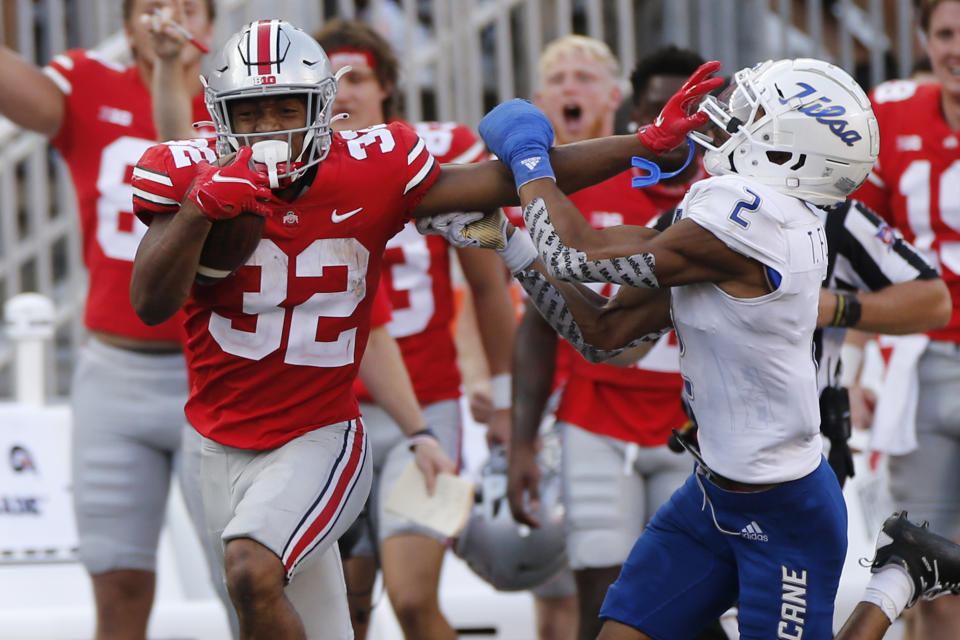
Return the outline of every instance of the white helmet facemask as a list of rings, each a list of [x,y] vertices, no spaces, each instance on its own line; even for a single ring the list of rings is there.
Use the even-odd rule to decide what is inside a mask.
[[[848,74],[834,65],[818,60],[802,59],[770,61],[737,72],[728,88],[717,97],[709,96],[702,101],[699,110],[707,114],[716,127],[712,136],[694,131],[690,136],[706,149],[703,165],[711,175],[736,174],[751,177],[784,193],[818,205],[828,205],[843,200],[866,180],[879,152],[879,129],[867,96]]]
[[[307,33],[282,20],[266,20],[251,23],[229,38],[217,56],[210,77],[204,78],[205,100],[216,130],[218,153],[225,154],[236,152],[242,145],[254,148],[254,161],[269,174],[272,188],[284,186],[324,159],[329,151],[332,135],[330,126],[331,112],[337,89],[337,83],[326,55],[318,43]],[[238,133],[233,126],[230,107],[232,102],[267,97],[300,96],[305,100],[306,122],[304,127],[270,132]],[[303,137],[302,147],[297,157],[291,157],[295,139],[301,133]]]

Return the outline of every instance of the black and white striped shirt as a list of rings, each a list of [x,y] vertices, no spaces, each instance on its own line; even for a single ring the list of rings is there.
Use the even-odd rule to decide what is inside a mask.
[[[828,271],[822,286],[836,292],[877,291],[893,284],[920,279],[934,279],[939,277],[936,271],[900,233],[862,203],[855,200],[849,200],[833,207],[819,210],[828,244]],[[829,382],[835,382],[838,371],[837,365],[846,330],[841,328],[824,328],[816,332],[814,337],[815,353],[819,364],[819,380],[821,388]]]

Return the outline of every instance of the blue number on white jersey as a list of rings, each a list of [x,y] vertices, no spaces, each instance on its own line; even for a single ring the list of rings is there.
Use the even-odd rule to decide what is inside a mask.
[[[761,206],[761,200],[760,196],[748,188],[744,188],[744,191],[753,196],[753,201],[749,202],[745,200],[738,201],[735,206],[729,218],[744,228],[749,227],[749,221],[741,218],[739,214],[743,210],[754,212]]]

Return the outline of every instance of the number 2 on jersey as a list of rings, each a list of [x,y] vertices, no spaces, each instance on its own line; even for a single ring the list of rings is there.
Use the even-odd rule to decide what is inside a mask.
[[[757,210],[760,206],[761,202],[760,196],[747,188],[743,188],[745,192],[753,197],[752,201],[741,200],[736,203],[732,212],[728,218],[744,228],[749,227],[750,221],[739,216],[744,211],[752,212]]]

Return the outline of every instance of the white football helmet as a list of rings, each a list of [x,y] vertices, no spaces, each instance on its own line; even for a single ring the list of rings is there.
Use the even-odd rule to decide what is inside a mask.
[[[255,148],[254,161],[267,162],[271,173],[271,187],[277,177],[292,180],[326,157],[331,143],[331,112],[337,89],[337,82],[326,54],[319,44],[307,33],[282,20],[263,20],[248,24],[230,38],[217,55],[210,76],[204,79],[206,104],[215,125],[219,154],[235,152],[242,146],[252,146],[259,141],[277,137],[277,133],[286,134],[286,149],[281,145],[258,145],[270,150],[265,156]],[[307,115],[306,127],[268,133],[236,134],[231,122],[229,105],[231,101],[274,95],[290,96],[297,94],[306,96]],[[290,157],[294,134],[305,133],[302,152],[295,158]],[[285,152],[286,158],[278,158],[277,149]]]
[[[711,175],[736,174],[748,176],[781,192],[820,205],[828,205],[843,200],[866,180],[879,153],[879,129],[868,98],[856,81],[840,68],[820,60],[800,58],[765,62],[736,72],[729,87],[717,97],[707,96],[698,107],[722,130],[713,138],[700,132],[690,133],[694,140],[706,148],[703,165]]]
[[[536,529],[514,522],[506,495],[507,481],[507,461],[502,447],[491,451],[490,459],[484,468],[478,495],[479,502],[475,506],[453,550],[476,574],[498,590],[509,591],[527,590],[544,582],[566,566],[567,560],[564,524],[564,510],[561,500],[561,480],[557,469],[541,463],[540,506],[534,514],[542,525]]]

